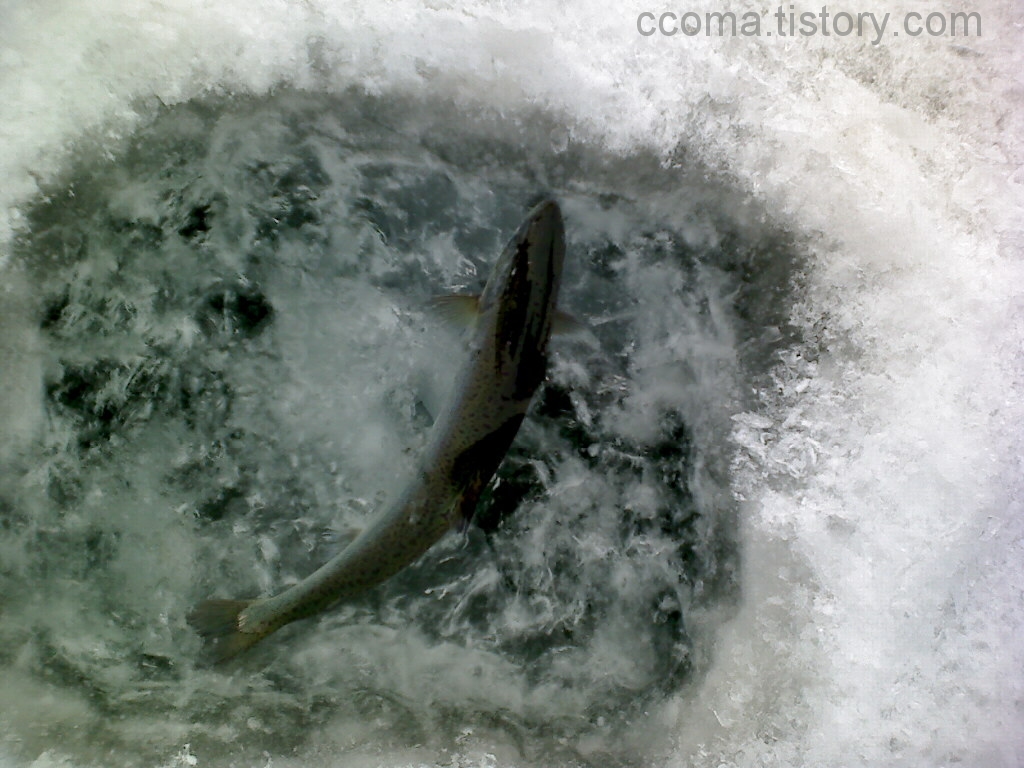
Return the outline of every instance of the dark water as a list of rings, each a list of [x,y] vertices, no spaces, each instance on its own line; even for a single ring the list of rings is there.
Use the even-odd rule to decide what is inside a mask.
[[[731,416],[750,401],[778,350],[793,340],[783,319],[799,272],[794,242],[743,198],[690,162],[684,146],[672,158],[615,154],[577,139],[552,115],[464,113],[451,104],[283,93],[262,100],[214,99],[161,111],[110,159],[83,152],[61,182],[31,209],[15,254],[34,288],[44,347],[46,431],[0,483],[0,663],[14,690],[60,697],[66,708],[27,708],[11,722],[26,756],[56,742],[82,763],[158,764],[187,742],[205,766],[239,758],[314,756],[324,743],[358,751],[421,749],[440,765],[471,743],[532,763],[645,764],[660,747],[643,725],[647,711],[696,682],[712,660],[711,633],[738,597],[737,510],[729,488]],[[568,244],[564,304],[594,336],[560,341],[547,383],[467,535],[453,534],[396,579],[323,617],[286,628],[225,671],[194,668],[199,643],[182,618],[197,598],[277,592],[328,559],[397,489],[421,448],[460,355],[459,340],[422,309],[432,295],[477,288],[531,202],[553,194],[565,210]]]

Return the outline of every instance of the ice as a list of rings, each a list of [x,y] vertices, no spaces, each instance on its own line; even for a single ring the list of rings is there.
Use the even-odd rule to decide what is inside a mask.
[[[981,38],[799,39],[640,38],[633,14],[613,5],[220,2],[216,4],[107,0],[92,3],[0,4],[1,173],[0,514],[1,760],[14,765],[98,765],[111,754],[137,756],[140,765],[222,765],[233,748],[254,764],[548,764],[549,759],[680,765],[1017,765],[1023,761],[1020,438],[1021,15],[1012,1],[985,4]],[[328,531],[355,527],[386,495],[413,457],[444,394],[455,339],[432,338],[417,305],[435,291],[472,286],[531,197],[545,191],[563,200],[576,263],[567,294],[595,324],[604,356],[569,344],[493,503],[517,509],[510,521],[462,544],[453,540],[392,590],[291,636],[232,678],[192,671],[182,612],[203,589],[273,589],[330,553]],[[630,626],[654,649],[631,653]],[[638,712],[622,702],[644,690]],[[895,1],[893,16],[918,7]]]

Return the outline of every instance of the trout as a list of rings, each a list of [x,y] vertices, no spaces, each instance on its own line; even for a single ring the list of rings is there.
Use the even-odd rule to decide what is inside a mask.
[[[274,596],[248,600],[211,599],[201,602],[187,615],[190,624],[204,640],[204,653],[214,664],[232,658],[290,622],[313,616],[339,602],[381,583],[413,563],[453,527],[470,520],[481,495],[501,463],[519,429],[535,393],[545,376],[552,328],[558,322],[556,304],[565,250],[563,221],[558,204],[550,200],[535,206],[501,253],[480,296],[450,296],[438,302],[449,315],[472,315],[468,355],[455,382],[452,398],[434,423],[424,454],[406,486],[343,551],[300,582]]]

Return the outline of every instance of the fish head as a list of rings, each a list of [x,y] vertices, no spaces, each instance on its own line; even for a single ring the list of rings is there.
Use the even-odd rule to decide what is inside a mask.
[[[510,382],[515,397],[530,397],[543,378],[547,360],[547,348],[553,322],[565,251],[564,228],[561,212],[557,202],[547,200],[535,206],[502,252],[481,295],[479,309],[484,345],[493,347],[499,372]]]

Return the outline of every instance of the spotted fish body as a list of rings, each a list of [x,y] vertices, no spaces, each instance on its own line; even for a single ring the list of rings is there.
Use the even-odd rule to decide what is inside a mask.
[[[456,524],[470,517],[481,494],[502,461],[521,424],[533,396],[544,377],[565,248],[562,215],[556,202],[548,201],[535,206],[501,254],[480,297],[468,357],[456,381],[452,400],[436,421],[417,471],[403,491],[366,529],[339,554],[298,584],[273,597],[253,600],[209,600],[201,603],[189,614],[189,622],[206,641],[206,651],[213,662],[229,659],[287,623],[316,614],[344,598],[379,584],[410,565]]]

